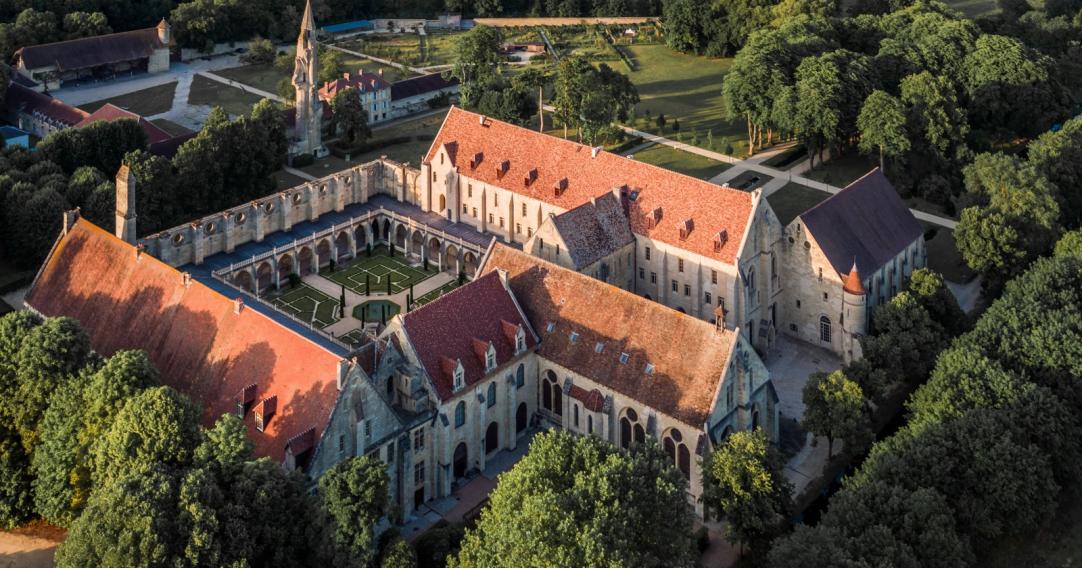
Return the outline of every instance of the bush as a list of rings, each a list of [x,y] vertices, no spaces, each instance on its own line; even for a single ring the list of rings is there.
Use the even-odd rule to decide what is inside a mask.
[[[417,554],[417,568],[445,568],[448,555],[457,554],[461,542],[465,535],[465,530],[463,526],[458,524],[450,524],[442,520],[415,540],[413,544]]]

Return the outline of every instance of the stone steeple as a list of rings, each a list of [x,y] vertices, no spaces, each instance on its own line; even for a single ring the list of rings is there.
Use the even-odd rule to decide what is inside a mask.
[[[327,153],[321,141],[321,130],[322,106],[318,94],[318,49],[315,24],[312,12],[311,0],[307,0],[303,17],[302,17],[300,34],[297,41],[295,67],[292,82],[295,89],[295,112],[296,116],[291,155],[310,154],[320,157]]]

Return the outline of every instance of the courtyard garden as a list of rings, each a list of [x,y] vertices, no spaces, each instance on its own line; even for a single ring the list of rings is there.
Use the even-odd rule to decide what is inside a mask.
[[[369,256],[361,255],[357,261],[339,268],[332,272],[321,273],[323,277],[345,287],[355,293],[361,295],[370,295],[370,293],[383,293],[396,294],[408,289],[438,273],[436,267],[430,266],[428,272],[421,268],[415,268],[399,256],[390,256],[385,248],[379,247]]]
[[[415,306],[418,307],[425,305],[431,302],[461,286],[457,279],[416,298],[414,301]]]
[[[401,307],[397,303],[387,300],[371,300],[355,306],[352,311],[352,317],[364,323],[373,322],[385,323],[390,320],[401,311]]]
[[[274,306],[283,311],[306,323],[310,323],[314,326],[322,329],[339,321],[338,313],[339,309],[339,300],[309,285],[302,283],[288,290],[273,300]]]
[[[249,114],[253,106],[263,98],[243,90],[208,78],[197,74],[193,78],[188,103],[194,105],[219,106],[232,116],[245,115]]]

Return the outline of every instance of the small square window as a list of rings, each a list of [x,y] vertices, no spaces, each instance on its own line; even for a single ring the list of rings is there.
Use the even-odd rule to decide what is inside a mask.
[[[712,284],[717,284],[718,280],[717,279],[717,271],[715,270],[711,270],[711,280]]]
[[[650,275],[650,280],[651,284],[656,284],[657,282],[657,277],[656,272],[651,272]]]
[[[572,344],[576,343],[579,336],[579,334],[578,333],[573,331],[574,332],[571,332],[569,337],[570,341]]]
[[[595,352],[598,353],[602,353],[604,349],[604,344],[601,342],[597,342],[595,346]]]
[[[704,295],[704,303],[710,305],[712,302],[711,292],[706,292]]]
[[[826,301],[828,300],[828,293],[823,292],[823,300]]]
[[[627,353],[621,353],[619,359],[619,360],[621,364],[625,364],[628,362],[629,358],[629,354]]]
[[[644,279],[645,277],[645,272],[643,268],[641,266],[638,271],[639,271],[639,277],[640,279]]]
[[[671,281],[671,287],[673,293],[678,292],[678,283],[675,279]]]
[[[654,368],[653,364],[649,363],[647,363],[644,370],[645,374],[649,375],[653,375]]]
[[[555,326],[555,322],[548,322],[546,326],[546,332],[550,333],[554,331]]]
[[[650,261],[651,257],[651,251],[650,247],[645,247],[645,259]]]
[[[690,285],[686,284],[684,286],[684,290],[685,296],[690,296],[690,292],[691,290]]]

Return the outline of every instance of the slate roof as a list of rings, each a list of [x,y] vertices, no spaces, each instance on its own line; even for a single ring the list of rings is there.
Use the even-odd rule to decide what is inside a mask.
[[[527,349],[535,347],[537,342],[516,304],[496,273],[491,272],[465,285],[420,308],[401,316],[405,333],[434,385],[441,401],[455,398],[453,390],[453,371],[456,361],[461,361],[464,371],[464,381],[467,388],[485,378],[484,351],[490,341],[496,350],[497,368],[516,357],[514,336],[507,331],[522,325],[526,335]]]
[[[66,235],[61,237],[45,263],[25,302],[47,316],[68,316],[78,319],[90,335],[93,349],[106,356],[123,349],[145,349],[166,383],[198,401],[204,410],[202,420],[208,427],[223,413],[233,412],[247,386],[255,384],[254,407],[269,397],[276,396],[276,412],[263,432],[256,431],[252,411],[245,419],[257,455],[283,461],[287,441],[314,428],[317,438],[327,423],[337,398],[337,366],[341,358],[247,306],[236,313],[234,301],[193,279],[185,286],[182,273],[146,253],[137,254],[136,248],[81,218]]]
[[[511,291],[541,338],[538,354],[596,382],[694,427],[701,427],[707,420],[737,340],[734,331],[726,330],[592,278],[497,243],[491,249],[481,270],[487,276],[498,269],[507,271]],[[623,353],[627,355],[627,362],[621,362]],[[602,344],[601,352],[596,351],[598,342]],[[648,364],[652,365],[651,373],[646,372]]]
[[[77,128],[100,121],[109,121],[123,119],[129,119],[137,121],[142,129],[146,134],[149,145],[159,144],[173,138],[170,134],[138,114],[121,108],[111,103],[107,103],[76,124]]]
[[[445,89],[459,84],[458,78],[453,78],[449,80],[443,78],[441,73],[432,73],[402,80],[391,84],[391,100],[395,101]]]
[[[56,65],[62,70],[82,69],[123,62],[150,57],[156,50],[168,47],[160,41],[157,27],[38,45],[23,47],[16,51],[16,58],[21,59],[27,69],[34,69]]]
[[[89,114],[60,100],[48,95],[35,91],[16,82],[12,82],[9,87],[4,100],[5,107],[13,114],[20,112],[31,114],[38,113],[64,125],[73,126],[86,118]]]
[[[441,147],[447,147],[450,159],[462,175],[569,210],[616,188],[625,187],[634,198],[629,201],[629,220],[632,232],[729,264],[735,263],[742,237],[754,211],[752,194],[711,183],[600,150],[595,153],[591,147],[491,119],[452,106],[425,159],[430,164]],[[693,219],[695,229],[684,238],[679,230],[687,219]],[[715,250],[714,237],[723,230],[727,237],[723,245]],[[506,161],[509,168],[499,175],[496,166]],[[537,176],[529,183],[524,183],[530,171],[536,169]],[[654,210],[661,211],[660,222],[651,222]],[[471,164],[479,153],[482,158],[480,163]]]
[[[616,250],[633,242],[634,238],[620,198],[612,193],[608,193],[552,218],[554,227],[563,239],[568,253],[576,269],[582,269],[596,262]]]
[[[815,239],[839,275],[847,275],[854,264],[861,275],[871,275],[922,235],[923,229],[881,170],[876,168],[831,197],[805,212],[798,217]]]

